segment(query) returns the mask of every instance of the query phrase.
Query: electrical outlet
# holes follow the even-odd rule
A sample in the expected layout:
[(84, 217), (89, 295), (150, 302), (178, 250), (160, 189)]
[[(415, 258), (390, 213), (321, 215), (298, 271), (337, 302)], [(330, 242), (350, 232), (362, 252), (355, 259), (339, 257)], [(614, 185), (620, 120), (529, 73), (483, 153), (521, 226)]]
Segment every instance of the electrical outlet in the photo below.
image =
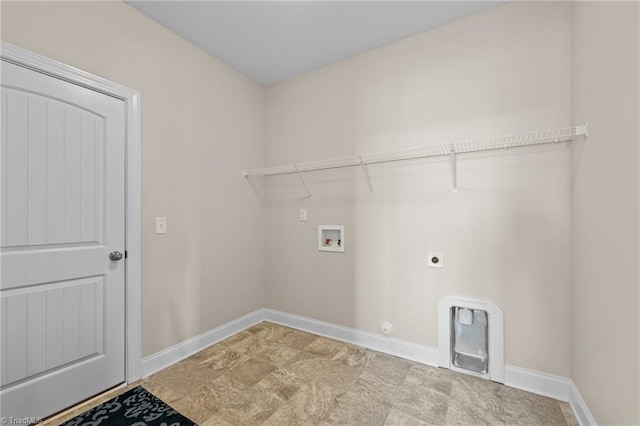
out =
[(438, 268), (443, 268), (443, 254), (439, 252), (430, 252), (427, 254), (428, 260), (428, 265), (429, 267)]
[(393, 326), (390, 322), (386, 321), (382, 321), (380, 325), (381, 333), (386, 336), (391, 336), (393, 332)]
[(300, 209), (299, 214), (299, 221), (303, 222), (307, 221), (307, 210), (305, 209)]
[(156, 234), (166, 234), (167, 232), (167, 218), (165, 217), (156, 217), (155, 230)]

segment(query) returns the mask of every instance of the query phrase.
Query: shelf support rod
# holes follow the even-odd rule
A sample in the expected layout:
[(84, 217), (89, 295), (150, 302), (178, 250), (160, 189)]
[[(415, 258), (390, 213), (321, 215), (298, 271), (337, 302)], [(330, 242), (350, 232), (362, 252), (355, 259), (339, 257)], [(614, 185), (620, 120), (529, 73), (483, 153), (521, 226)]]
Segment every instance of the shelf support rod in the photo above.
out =
[(450, 149), (450, 155), (449, 153), (450, 161), (450, 165), (452, 177), (452, 186), (453, 192), (457, 192), (458, 188), (457, 187), (457, 164), (456, 153), (453, 147), (453, 145)]
[(313, 194), (309, 186), (303, 176), (297, 164), (294, 164), (294, 166), (299, 177), (306, 189), (308, 193), (308, 198), (312, 198), (313, 196)]
[(361, 155), (359, 158), (362, 169), (368, 185), (371, 194), (374, 194), (374, 192), (371, 179), (369, 173), (368, 169), (367, 164), (363, 162)]

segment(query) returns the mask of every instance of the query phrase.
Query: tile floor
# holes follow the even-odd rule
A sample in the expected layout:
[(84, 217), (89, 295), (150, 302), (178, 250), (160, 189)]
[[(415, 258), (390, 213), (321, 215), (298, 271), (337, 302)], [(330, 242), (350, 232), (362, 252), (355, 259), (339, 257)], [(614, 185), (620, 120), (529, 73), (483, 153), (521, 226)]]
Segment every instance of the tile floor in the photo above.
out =
[[(192, 356), (177, 364), (118, 391), (123, 392), (132, 386), (140, 384), (180, 412), (200, 425), (300, 425), (323, 424), (361, 425), (578, 425), (570, 406), (566, 403), (507, 387), (487, 380), (432, 367), (267, 322), (263, 322)], [(57, 421), (62, 422), (78, 414), (70, 413)]]

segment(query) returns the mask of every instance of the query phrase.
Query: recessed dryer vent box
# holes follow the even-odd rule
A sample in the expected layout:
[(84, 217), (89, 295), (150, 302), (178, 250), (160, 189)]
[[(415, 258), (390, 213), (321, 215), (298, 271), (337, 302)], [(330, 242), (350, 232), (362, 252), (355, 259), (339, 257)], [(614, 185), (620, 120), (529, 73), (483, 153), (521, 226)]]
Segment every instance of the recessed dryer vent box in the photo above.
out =
[(344, 226), (340, 225), (320, 225), (318, 228), (318, 251), (340, 252), (344, 252), (345, 242), (345, 237)]

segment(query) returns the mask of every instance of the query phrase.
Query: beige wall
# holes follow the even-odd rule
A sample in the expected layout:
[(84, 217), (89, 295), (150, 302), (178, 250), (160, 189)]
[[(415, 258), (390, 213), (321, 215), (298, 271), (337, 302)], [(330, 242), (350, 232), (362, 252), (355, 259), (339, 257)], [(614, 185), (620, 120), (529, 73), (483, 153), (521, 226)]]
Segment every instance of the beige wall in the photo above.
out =
[(639, 3), (574, 3), (573, 28), (572, 114), (574, 121), (590, 121), (590, 133), (587, 141), (574, 146), (572, 206), (573, 288), (573, 343), (572, 376), (592, 413), (600, 425), (640, 424), (639, 315), (639, 189), (639, 77)]
[[(85, 2), (59, 3), (2, 3), (2, 40), (47, 56), (140, 91), (142, 106), (142, 292), (143, 355), (149, 355), (263, 306), (263, 215), (261, 205), (248, 190), (240, 170), (263, 163), (264, 89), (123, 3)], [(168, 235), (154, 234), (154, 216), (168, 216)]]
[[(393, 322), (396, 337), (437, 347), (437, 302), (448, 293), (492, 298), (505, 312), (505, 354), (507, 363), (563, 376), (570, 376), (571, 325), (570, 246), (570, 150), (566, 147), (550, 151), (461, 161), (458, 166), (459, 193), (451, 193), (449, 164), (440, 162), (421, 167), (372, 170), (376, 194), (371, 197), (359, 170), (353, 172), (357, 178), (334, 181), (336, 173), (308, 179), (317, 196), (310, 200), (294, 199), (305, 192), (294, 177), (269, 180), (266, 200), (265, 263), (267, 307), (378, 333), (380, 320)], [(410, 38), (267, 88), (267, 164), (278, 164), (565, 126), (570, 125), (571, 5), (565, 3), (512, 3)], [(342, 224), (346, 226), (346, 252), (341, 254), (317, 252), (316, 234), (318, 224)], [(445, 268), (427, 269), (427, 251), (443, 251)], [(298, 222), (298, 208), (308, 208), (308, 222)]]

